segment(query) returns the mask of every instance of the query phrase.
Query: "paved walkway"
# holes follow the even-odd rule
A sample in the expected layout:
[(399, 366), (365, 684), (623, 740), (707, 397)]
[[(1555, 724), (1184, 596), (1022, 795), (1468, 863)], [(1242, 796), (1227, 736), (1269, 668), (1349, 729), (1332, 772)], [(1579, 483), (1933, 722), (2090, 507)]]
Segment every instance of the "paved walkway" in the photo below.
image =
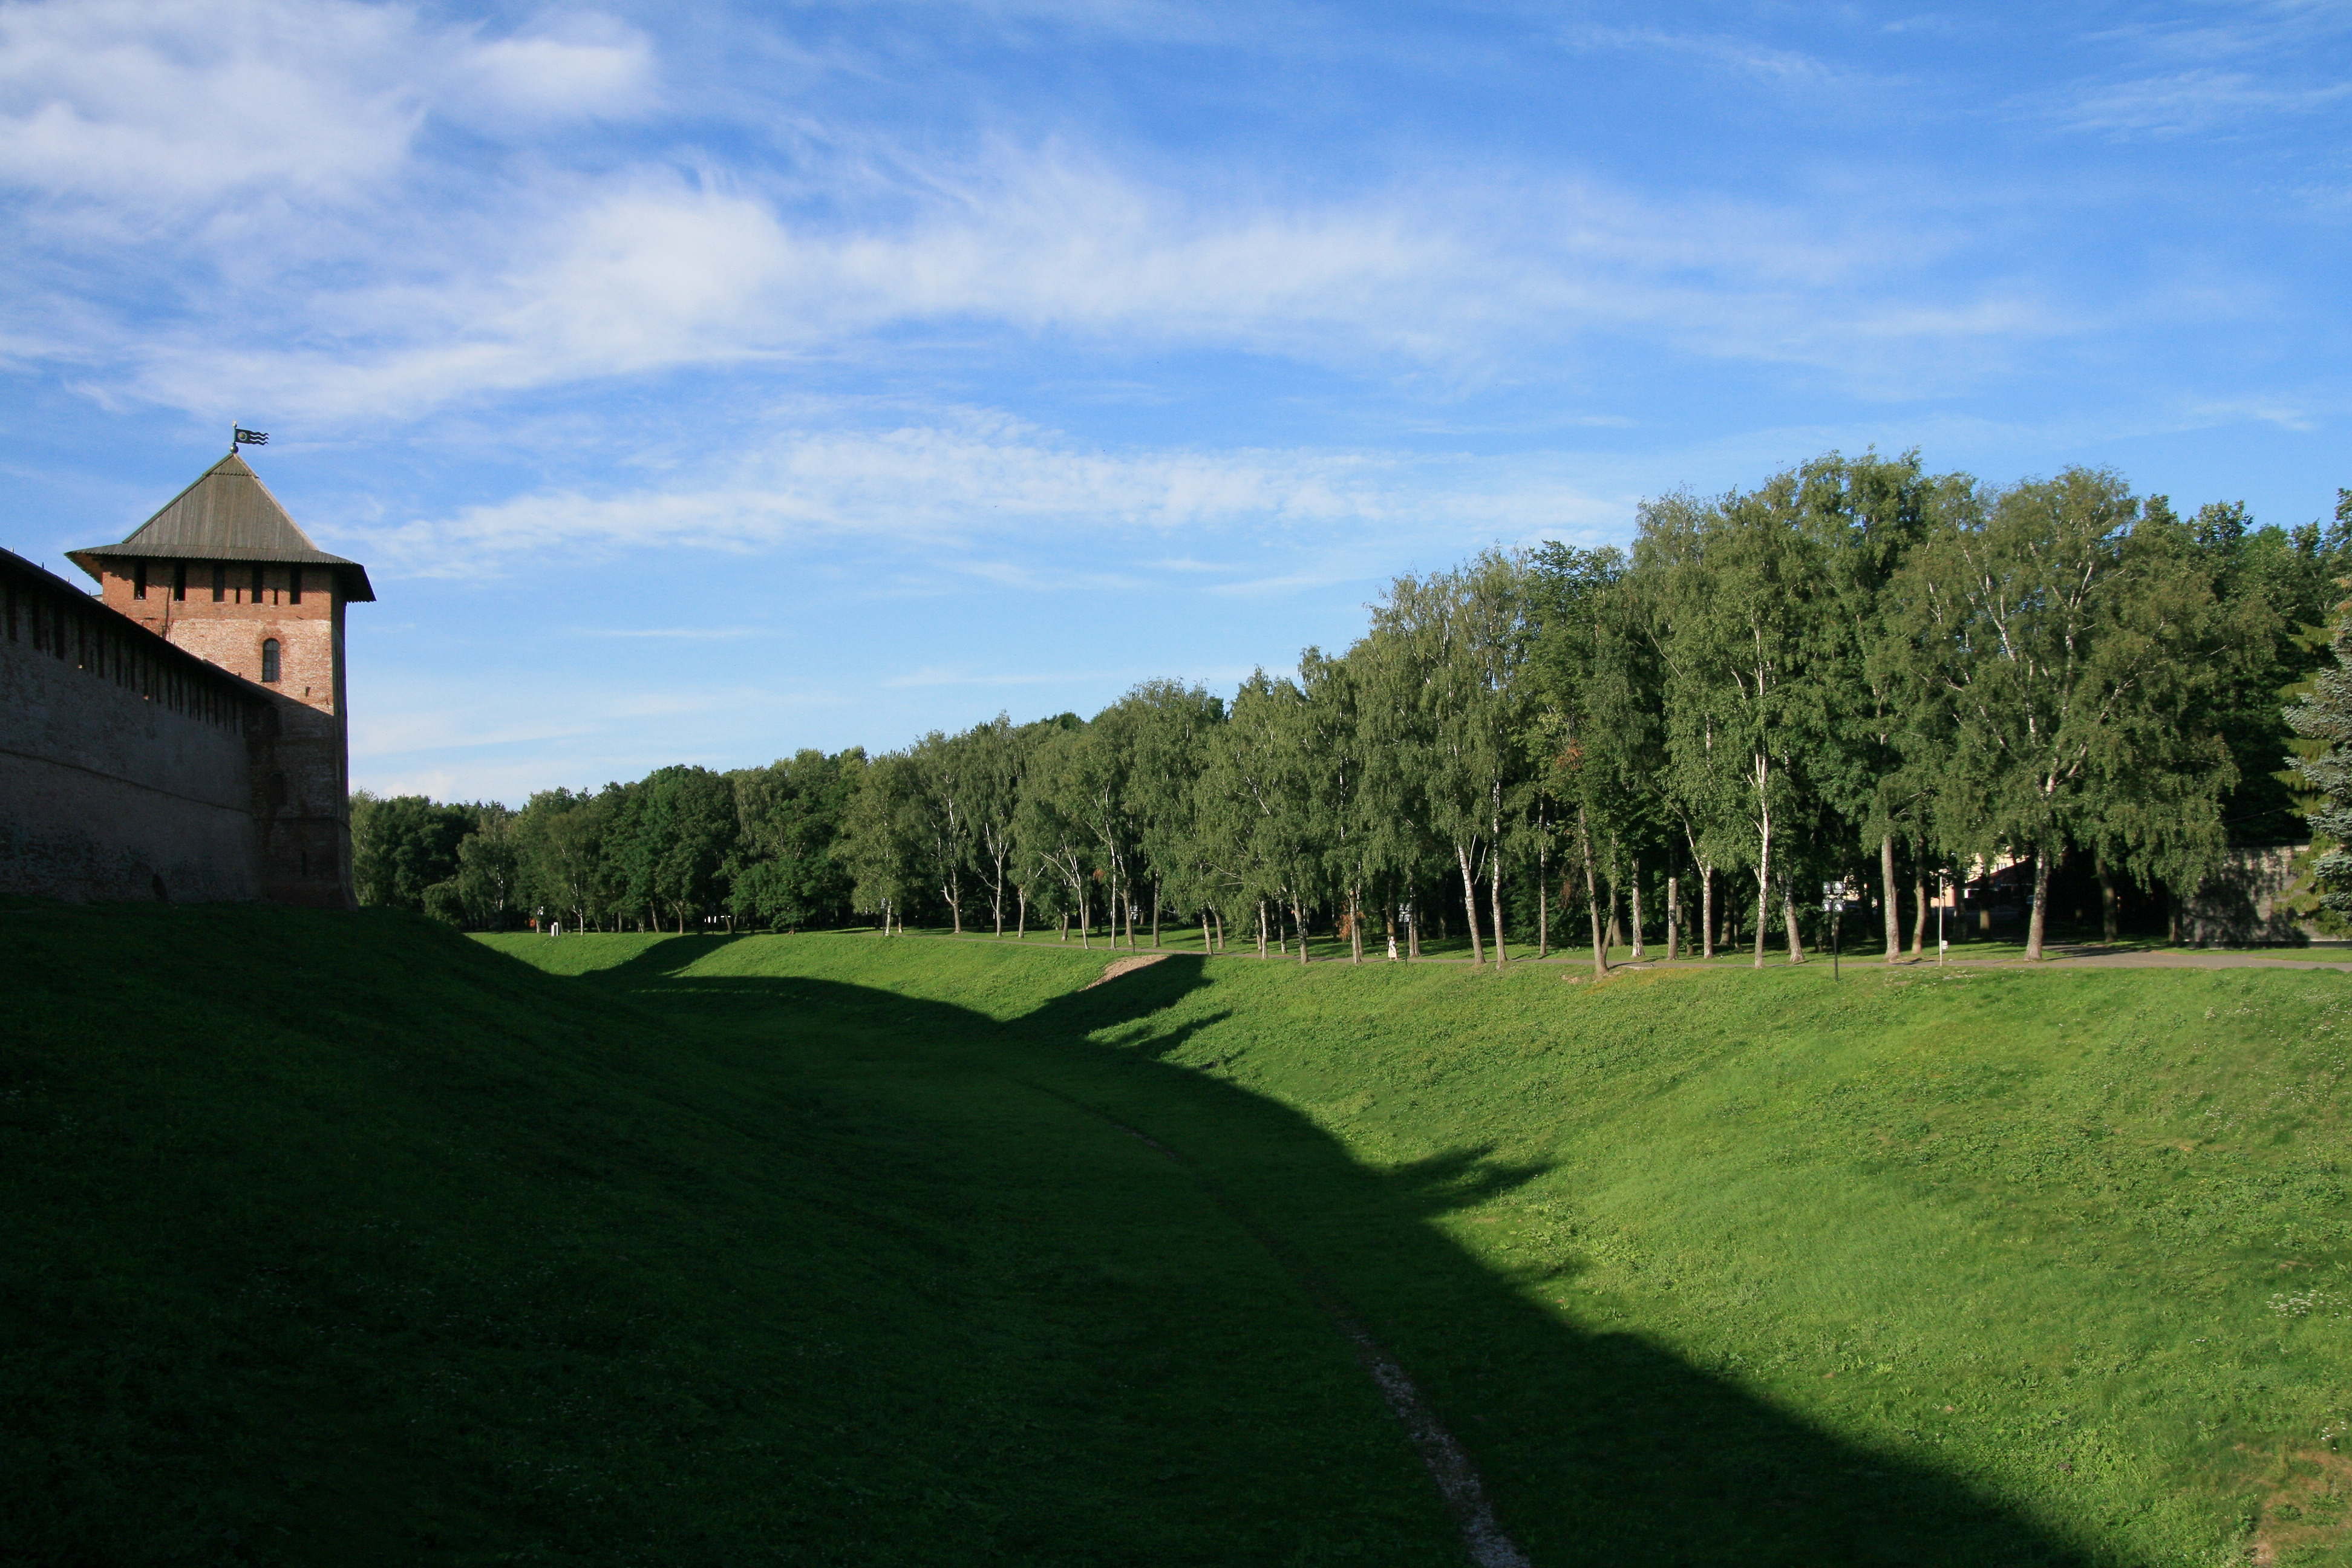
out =
[[(1970, 949), (1957, 946), (1943, 966), (2050, 969), (2108, 968), (2272, 969), (2352, 972), (2352, 949), (2340, 960), (2286, 956), (2286, 952), (2327, 952), (2333, 950), (2162, 950), (2097, 944), (2051, 944), (2041, 963), (2031, 963), (2016, 951), (1998, 956), (1958, 956)], [(1207, 955), (1192, 945), (1132, 949), (1097, 942), (1088, 949), (1055, 942), (1049, 930), (1041, 945), (1106, 953), (1118, 973), (1170, 956), (1212, 956), (1221, 960), (1256, 959), (1254, 943)], [(1665, 968), (1748, 969), (1749, 956), (1744, 952), (1701, 960), (1686, 956), (1676, 960), (1612, 958), (1610, 973)], [(1590, 971), (1591, 952), (1556, 950), (1540, 961), (1525, 952), (1514, 952), (1507, 961), (1512, 968), (1535, 963)], [(1843, 966), (1875, 969), (1890, 967), (1877, 949), (1843, 956)], [(914, 934), (940, 940), (991, 942), (1014, 940), (974, 933), (959, 938), (919, 931)], [(1906, 970), (1939, 967), (1932, 954), (1902, 960), (1891, 967)], [(1466, 965), (1472, 961), (1465, 955), (1424, 956), (1412, 963)], [(1766, 967), (1789, 967), (1784, 950), (1767, 949)], [(1368, 964), (1389, 962), (1381, 947), (1368, 943), (1364, 962)], [(1264, 962), (1298, 963), (1295, 948), (1286, 955), (1268, 952)], [(1806, 965), (1830, 963), (1830, 954), (1817, 950), (1807, 952)], [(1346, 953), (1313, 956), (1312, 963), (1347, 963)]]
[[(2029, 969), (2147, 968), (2223, 969), (2249, 968), (2352, 972), (2352, 956), (2341, 961), (2292, 958), (2270, 952), (2234, 950), (2154, 950), (2094, 945), (2053, 945), (2046, 949), (2043, 960), (2032, 963), (2018, 953), (1982, 957), (1947, 956), (1941, 967), (1983, 967)], [(1939, 966), (1933, 955), (1904, 960), (1891, 965), (1875, 950), (1865, 956), (1846, 955), (1842, 962), (1844, 966), (1874, 969), (1933, 969)], [(1720, 955), (1713, 961), (1676, 960), (1673, 967), (1748, 967), (1746, 959), (1728, 962)], [(1663, 961), (1645, 960), (1637, 964), (1622, 960), (1612, 962), (1610, 972), (1667, 967)], [(1766, 967), (1789, 967), (1785, 955), (1767, 951)], [(1829, 954), (1814, 952), (1807, 954), (1807, 964), (1830, 963)]]

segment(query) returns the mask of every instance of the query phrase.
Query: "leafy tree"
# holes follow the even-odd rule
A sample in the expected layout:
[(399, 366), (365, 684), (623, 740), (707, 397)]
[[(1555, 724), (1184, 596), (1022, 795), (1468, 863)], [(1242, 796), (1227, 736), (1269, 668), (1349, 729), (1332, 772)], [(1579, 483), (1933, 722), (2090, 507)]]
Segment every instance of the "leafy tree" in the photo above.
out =
[(1446, 846), (1461, 878), (1475, 964), (1484, 962), (1477, 884), (1482, 868), (1488, 876), (1496, 964), (1505, 963), (1501, 884), (1506, 799), (1518, 781), (1525, 689), (1515, 680), (1528, 642), (1524, 569), (1519, 559), (1491, 550), (1454, 573), (1396, 579), (1384, 601), (1373, 606), (1373, 634), (1387, 642), (1379, 675), (1396, 690), (1376, 693), (1372, 709), (1383, 726), (1382, 742), (1406, 748), (1406, 760), (1431, 835)]
[(863, 749), (853, 748), (832, 755), (809, 748), (762, 768), (739, 770), (727, 775), (734, 791), (740, 836), (727, 868), (730, 909), (738, 917), (778, 931), (844, 923), (852, 910), (853, 878), (842, 856), (842, 839), (850, 802), (867, 766)]
[(1097, 868), (1094, 857), (1095, 837), (1088, 819), (1089, 766), (1085, 755), (1088, 738), (1083, 726), (1056, 723), (1048, 724), (1030, 754), (1017, 808), (1015, 836), (1024, 868), (1024, 902), (1033, 902), (1078, 918), (1082, 945), (1089, 944)]
[(513, 830), (518, 816), (501, 805), (490, 803), (477, 806), (477, 826), (459, 845), (457, 850), (458, 868), (454, 883), (467, 923), (484, 930), (502, 930), (510, 925), (524, 904), (523, 880)]
[(948, 910), (953, 934), (961, 935), (966, 872), (972, 869), (980, 849), (974, 809), (975, 797), (989, 793), (990, 776), (971, 734), (951, 737), (934, 730), (908, 752), (912, 787), (898, 805), (905, 816), (903, 826), (919, 862), (924, 883)]
[(524, 903), (550, 921), (568, 917), (573, 930), (584, 930), (608, 913), (603, 876), (604, 836), (614, 805), (612, 796), (560, 789), (535, 793), (515, 818), (509, 833)]
[[(1379, 879), (1390, 910), (1452, 872), (1448, 849), (1432, 831), (1423, 804), (1427, 768), (1434, 745), (1423, 697), (1423, 672), (1409, 628), (1400, 622), (1376, 623), (1348, 652), (1360, 737), (1360, 848), (1367, 878)], [(1404, 957), (1416, 959), (1426, 910), (1416, 909), (1406, 922)]]
[(1117, 946), (1123, 921), (1128, 946), (1134, 947), (1134, 883), (1139, 859), (1139, 826), (1133, 812), (1130, 787), (1134, 763), (1136, 715), (1114, 704), (1081, 731), (1075, 731), (1057, 752), (1057, 768), (1050, 776), (1054, 811), (1087, 845), (1094, 876), (1105, 898), (1110, 941)]
[(1827, 727), (1822, 683), (1811, 665), (1818, 643), (1823, 579), (1817, 542), (1803, 526), (1796, 476), (1782, 474), (1757, 491), (1703, 506), (1680, 497), (1644, 510), (1636, 568), (1654, 579), (1648, 595), (1653, 635), (1665, 674), (1666, 743), (1676, 802), (1696, 827), (1703, 869), (1738, 865), (1752, 871), (1757, 891), (1753, 962), (1760, 968), (1774, 893), (1780, 893), (1792, 958), (1801, 957), (1787, 868), (1791, 825), (1805, 817), (1801, 765), (1816, 752)]
[[(1573, 826), (1570, 847), (1584, 894), (1596, 975), (1606, 973), (1608, 946), (1598, 895), (1607, 852), (1595, 847), (1650, 837), (1663, 801), (1659, 730), (1645, 697), (1654, 689), (1655, 676), (1643, 668), (1642, 645), (1633, 633), (1626, 560), (1615, 550), (1580, 551), (1553, 543), (1537, 554), (1529, 590), (1536, 632), (1527, 675), (1533, 697), (1527, 736), (1534, 754), (1530, 784), (1547, 807), (1556, 805)], [(1549, 810), (1530, 824), (1539, 856), (1549, 859)]]
[(1224, 704), (1200, 686), (1157, 679), (1136, 687), (1097, 719), (1093, 728), (1124, 748), (1123, 798), (1127, 834), (1135, 847), (1137, 874), (1151, 885), (1152, 942), (1159, 947), (1162, 896), (1171, 893), (1196, 908), (1210, 901), (1204, 863), (1196, 849), (1197, 795), (1207, 763), (1210, 739), (1224, 718)]
[(423, 911), (426, 889), (453, 879), (458, 870), (458, 846), (476, 825), (477, 809), (457, 804), (437, 804), (422, 795), (378, 798), (363, 791), (353, 795), (351, 813), (355, 891), (360, 903)]
[[(1345, 659), (1333, 659), (1312, 646), (1302, 652), (1299, 662), (1299, 689), (1302, 699), (1299, 773), (1305, 805), (1315, 825), (1309, 838), (1320, 849), (1320, 870), (1315, 880), (1320, 895), (1336, 900), (1349, 937), (1351, 963), (1362, 963), (1362, 916), (1367, 879), (1379, 868), (1378, 847), (1369, 817), (1373, 797), (1366, 783), (1368, 745), (1359, 677), (1362, 665)], [(1305, 924), (1301, 917), (1303, 958)]]
[(2321, 905), (2339, 917), (2352, 915), (2352, 605), (2340, 606), (2332, 644), (2332, 661), (2310, 677), (2308, 692), (2285, 713), (2294, 732), (2310, 742), (2306, 753), (2294, 762), (2293, 772), (2314, 794), (2306, 812), (2310, 827), (2321, 841), (2313, 869)]
[[(1003, 935), (1008, 890), (1018, 900), (1016, 833), (1023, 773), (1037, 736), (1032, 727), (1014, 727), (1006, 713), (1002, 713), (959, 737), (964, 748), (965, 795), (972, 867), (987, 889), (994, 934)], [(1016, 909), (1016, 921), (1025, 923), (1024, 906)]]
[(854, 908), (877, 915), (883, 934), (890, 932), (894, 920), (902, 929), (906, 906), (923, 883), (925, 846), (919, 826), (919, 799), (923, 785), (917, 764), (907, 752), (894, 752), (874, 759), (862, 773), (843, 820), (840, 857), (852, 877)]
[(1906, 764), (1930, 754), (1937, 731), (1909, 731), (1902, 688), (1906, 666), (1899, 632), (1886, 624), (1886, 585), (1931, 523), (1948, 484), (1926, 473), (1915, 451), (1891, 460), (1870, 453), (1853, 460), (1831, 453), (1797, 469), (1795, 502), (1822, 563), (1822, 582), (1810, 637), (1810, 677), (1820, 691), (1820, 719), (1804, 773), (1811, 784), (1824, 871), (1842, 871), (1844, 854), (1853, 847), (1875, 852), (1880, 873), (1883, 934), (1889, 963), (1901, 957), (1900, 897), (1896, 860), (1897, 840), (1916, 842), (1925, 836), (1929, 788), (1921, 770)]
[(456, 878), (429, 886), (425, 891), (424, 912), (429, 917), (462, 930), (467, 923), (467, 912), (463, 893)]
[(724, 899), (723, 870), (735, 846), (738, 830), (732, 785), (721, 774), (700, 766), (675, 765), (656, 770), (625, 795), (607, 840), (608, 852), (617, 859), (629, 905), (672, 915), (680, 933)]
[(1306, 697), (1293, 681), (1268, 677), (1262, 668), (1238, 688), (1227, 721), (1214, 731), (1202, 785), (1204, 856), (1230, 900), (1243, 908), (1255, 906), (1262, 957), (1267, 942), (1266, 903), (1289, 912), (1300, 931), (1299, 961), (1306, 962), (1305, 909), (1320, 881), (1323, 832), (1307, 759), (1313, 731)]
[[(2352, 566), (2352, 490), (2343, 490), (2331, 523), (2308, 522), (2290, 530), (2254, 524), (2242, 503), (2210, 503), (2188, 525), (2212, 569), (2214, 595), (2226, 605), (2257, 602), (2279, 628), (2264, 658), (2251, 658), (2242, 678), (2217, 690), (2213, 721), (2228, 745), (2239, 775), (2221, 805), (2225, 830), (2234, 842), (2281, 843), (2299, 837), (2303, 825), (2296, 800), (2297, 774), (2281, 764), (2294, 744), (2284, 705), (2288, 693), (2330, 662), (2335, 605), (2343, 593), (2338, 581)], [(2171, 521), (2166, 498), (2151, 497), (2145, 505), (2150, 519)]]
[(2217, 606), (2210, 567), (2180, 524), (2160, 515), (2133, 528), (2139, 509), (2118, 476), (2078, 468), (2001, 490), (1979, 514), (1943, 519), (1899, 574), (1900, 614), (1908, 617), (1917, 700), (1945, 704), (1953, 734), (1952, 758), (1936, 805), (1941, 839), (1963, 856), (2032, 855), (2035, 872), (2027, 957), (2042, 956), (2051, 867), (2067, 847), (2087, 843), (2175, 886), (2193, 887), (2216, 861), (2223, 841), (2218, 802), (2236, 776), (2226, 744), (2210, 723), (2213, 687), (2246, 650), (2266, 647), (2271, 626), (2260, 605)]

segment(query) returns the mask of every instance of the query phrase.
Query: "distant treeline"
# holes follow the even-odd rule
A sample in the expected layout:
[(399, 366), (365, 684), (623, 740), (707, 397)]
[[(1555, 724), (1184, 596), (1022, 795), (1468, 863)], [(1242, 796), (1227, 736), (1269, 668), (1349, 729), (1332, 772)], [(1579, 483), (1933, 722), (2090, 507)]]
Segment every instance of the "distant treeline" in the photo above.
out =
[(1938, 878), (2013, 861), (2031, 889), (2030, 944), (2039, 952), (2053, 866), (2086, 857), (2113, 910), (2116, 885), (2193, 890), (2231, 844), (2307, 837), (2294, 753), (2318, 768), (2329, 737), (2306, 710), (2299, 741), (2286, 710), (2332, 658), (2329, 632), (2352, 561), (2352, 491), (2329, 526), (2252, 527), (2242, 504), (2210, 504), (2189, 519), (2100, 470), (1994, 487), (1901, 458), (1827, 457), (1741, 493), (1645, 502), (1631, 552), (1548, 545), (1391, 584), (1352, 647), (1302, 652), (1296, 679), (1256, 673), (1228, 700), (1176, 681), (1145, 682), (1091, 720), (992, 721), (879, 756), (804, 751), (763, 769), (661, 768), (636, 783), (536, 794), (522, 809), (355, 796), (353, 831), (361, 897), (483, 927), (559, 918), (571, 927), (794, 929), (913, 920), (964, 931), (1199, 923), (1210, 940), (1256, 942), (1310, 929), (1414, 947), (1421, 927), (1447, 925), (1497, 959), (1570, 910), (1580, 947), (1620, 936), (1702, 948), (1804, 936), (1827, 880), (1852, 879), (1895, 943), (1900, 916), (1916, 931)]

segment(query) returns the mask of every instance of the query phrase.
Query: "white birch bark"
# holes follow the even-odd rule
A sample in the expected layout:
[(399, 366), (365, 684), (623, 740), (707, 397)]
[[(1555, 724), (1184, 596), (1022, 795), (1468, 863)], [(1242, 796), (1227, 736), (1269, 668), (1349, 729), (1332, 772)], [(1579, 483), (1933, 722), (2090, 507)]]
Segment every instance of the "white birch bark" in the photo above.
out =
[(1896, 881), (1894, 846), (1891, 833), (1882, 835), (1881, 863), (1885, 918), (1884, 921), (1886, 962), (1891, 964), (1899, 962), (1902, 952), (1898, 885)]
[(1484, 956), (1479, 928), (1475, 881), (1466, 847), (1457, 842), (1456, 848), (1465, 898), (1465, 910), (1473, 951), (1472, 962), (1474, 968), (1484, 963)]

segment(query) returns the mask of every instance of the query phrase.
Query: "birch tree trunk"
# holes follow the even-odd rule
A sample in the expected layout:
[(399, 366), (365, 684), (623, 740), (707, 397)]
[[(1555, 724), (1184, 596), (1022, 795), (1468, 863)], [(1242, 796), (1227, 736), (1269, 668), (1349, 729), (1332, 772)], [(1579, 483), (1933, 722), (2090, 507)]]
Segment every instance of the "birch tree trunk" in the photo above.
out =
[(1915, 915), (1910, 953), (1915, 963), (1922, 958), (1924, 951), (1924, 936), (1927, 915), (1927, 894), (1924, 873), (1915, 868)]
[(1711, 865), (1701, 864), (1701, 893), (1702, 959), (1710, 960), (1715, 956), (1716, 931), (1714, 902), (1714, 870)]
[(1016, 889), (1018, 900), (1018, 911), (1016, 930), (1016, 941), (1025, 941), (1025, 887)]
[(1666, 947), (1665, 961), (1672, 963), (1679, 957), (1679, 883), (1677, 876), (1669, 875), (1665, 883), (1666, 901)]
[(1885, 935), (1887, 963), (1899, 962), (1902, 952), (1898, 885), (1896, 881), (1893, 839), (1890, 833), (1882, 836), (1881, 864), (1885, 909)]
[(1265, 900), (1261, 899), (1258, 902), (1258, 955), (1262, 962), (1267, 957), (1268, 940), (1266, 928), (1267, 924)]
[(1465, 893), (1468, 929), (1473, 947), (1473, 967), (1483, 964), (1484, 957), (1476, 910), (1475, 881), (1465, 846), (1457, 842), (1456, 848)]
[(1548, 910), (1548, 851), (1539, 847), (1538, 881), (1538, 962), (1547, 959), (1549, 951)]
[(1490, 814), (1492, 821), (1492, 856), (1490, 861), (1490, 915), (1493, 928), (1495, 964), (1499, 973), (1507, 962), (1505, 932), (1506, 904), (1502, 895), (1503, 861), (1502, 785), (1498, 775), (1490, 783)]
[(2095, 858), (2095, 867), (2099, 887), (2103, 941), (2111, 944), (2118, 939), (2117, 901), (2111, 873), (2102, 854)]
[(1759, 859), (1757, 870), (1758, 884), (1757, 920), (1753, 942), (1753, 967), (1760, 969), (1764, 963), (1764, 952), (1769, 921), (1769, 910), (1771, 826), (1769, 805), (1769, 760), (1761, 753), (1754, 758), (1760, 815)]
[(1643, 961), (1644, 950), (1643, 929), (1643, 923), (1641, 896), (1641, 879), (1638, 859), (1633, 866), (1630, 881), (1631, 962), (1638, 963)]
[(1151, 932), (1153, 946), (1156, 951), (1161, 947), (1160, 921), (1160, 886), (1156, 879), (1152, 886)]
[(1360, 892), (1351, 889), (1349, 894), (1349, 925), (1351, 946), (1351, 963), (1360, 965), (1363, 961), (1363, 944), (1361, 928), (1361, 909)]
[(1807, 961), (1799, 930), (1793, 899), (1793, 884), (1785, 877), (1782, 883), (1784, 928), (1789, 963), (1801, 965)]
[(1605, 976), (1608, 968), (1607, 951), (1597, 897), (1597, 879), (1593, 863), (1588, 816), (1583, 806), (1580, 805), (1578, 819), (1579, 840), (1583, 865), (1585, 893), (1593, 952), (1593, 966), (1596, 978)]
[(1507, 961), (1505, 941), (1505, 910), (1501, 886), (1502, 866), (1499, 825), (1497, 821), (1496, 850), (1490, 861), (1490, 913), (1493, 928), (1495, 964), (1499, 973)]
[(2026, 956), (2028, 962), (2039, 962), (2042, 955), (2051, 858), (2046, 843), (2036, 847), (2034, 879)]
[(1302, 903), (1294, 898), (1292, 909), (1296, 922), (1298, 952), (1298, 963), (1303, 965), (1308, 962), (1307, 926), (1306, 913)]

